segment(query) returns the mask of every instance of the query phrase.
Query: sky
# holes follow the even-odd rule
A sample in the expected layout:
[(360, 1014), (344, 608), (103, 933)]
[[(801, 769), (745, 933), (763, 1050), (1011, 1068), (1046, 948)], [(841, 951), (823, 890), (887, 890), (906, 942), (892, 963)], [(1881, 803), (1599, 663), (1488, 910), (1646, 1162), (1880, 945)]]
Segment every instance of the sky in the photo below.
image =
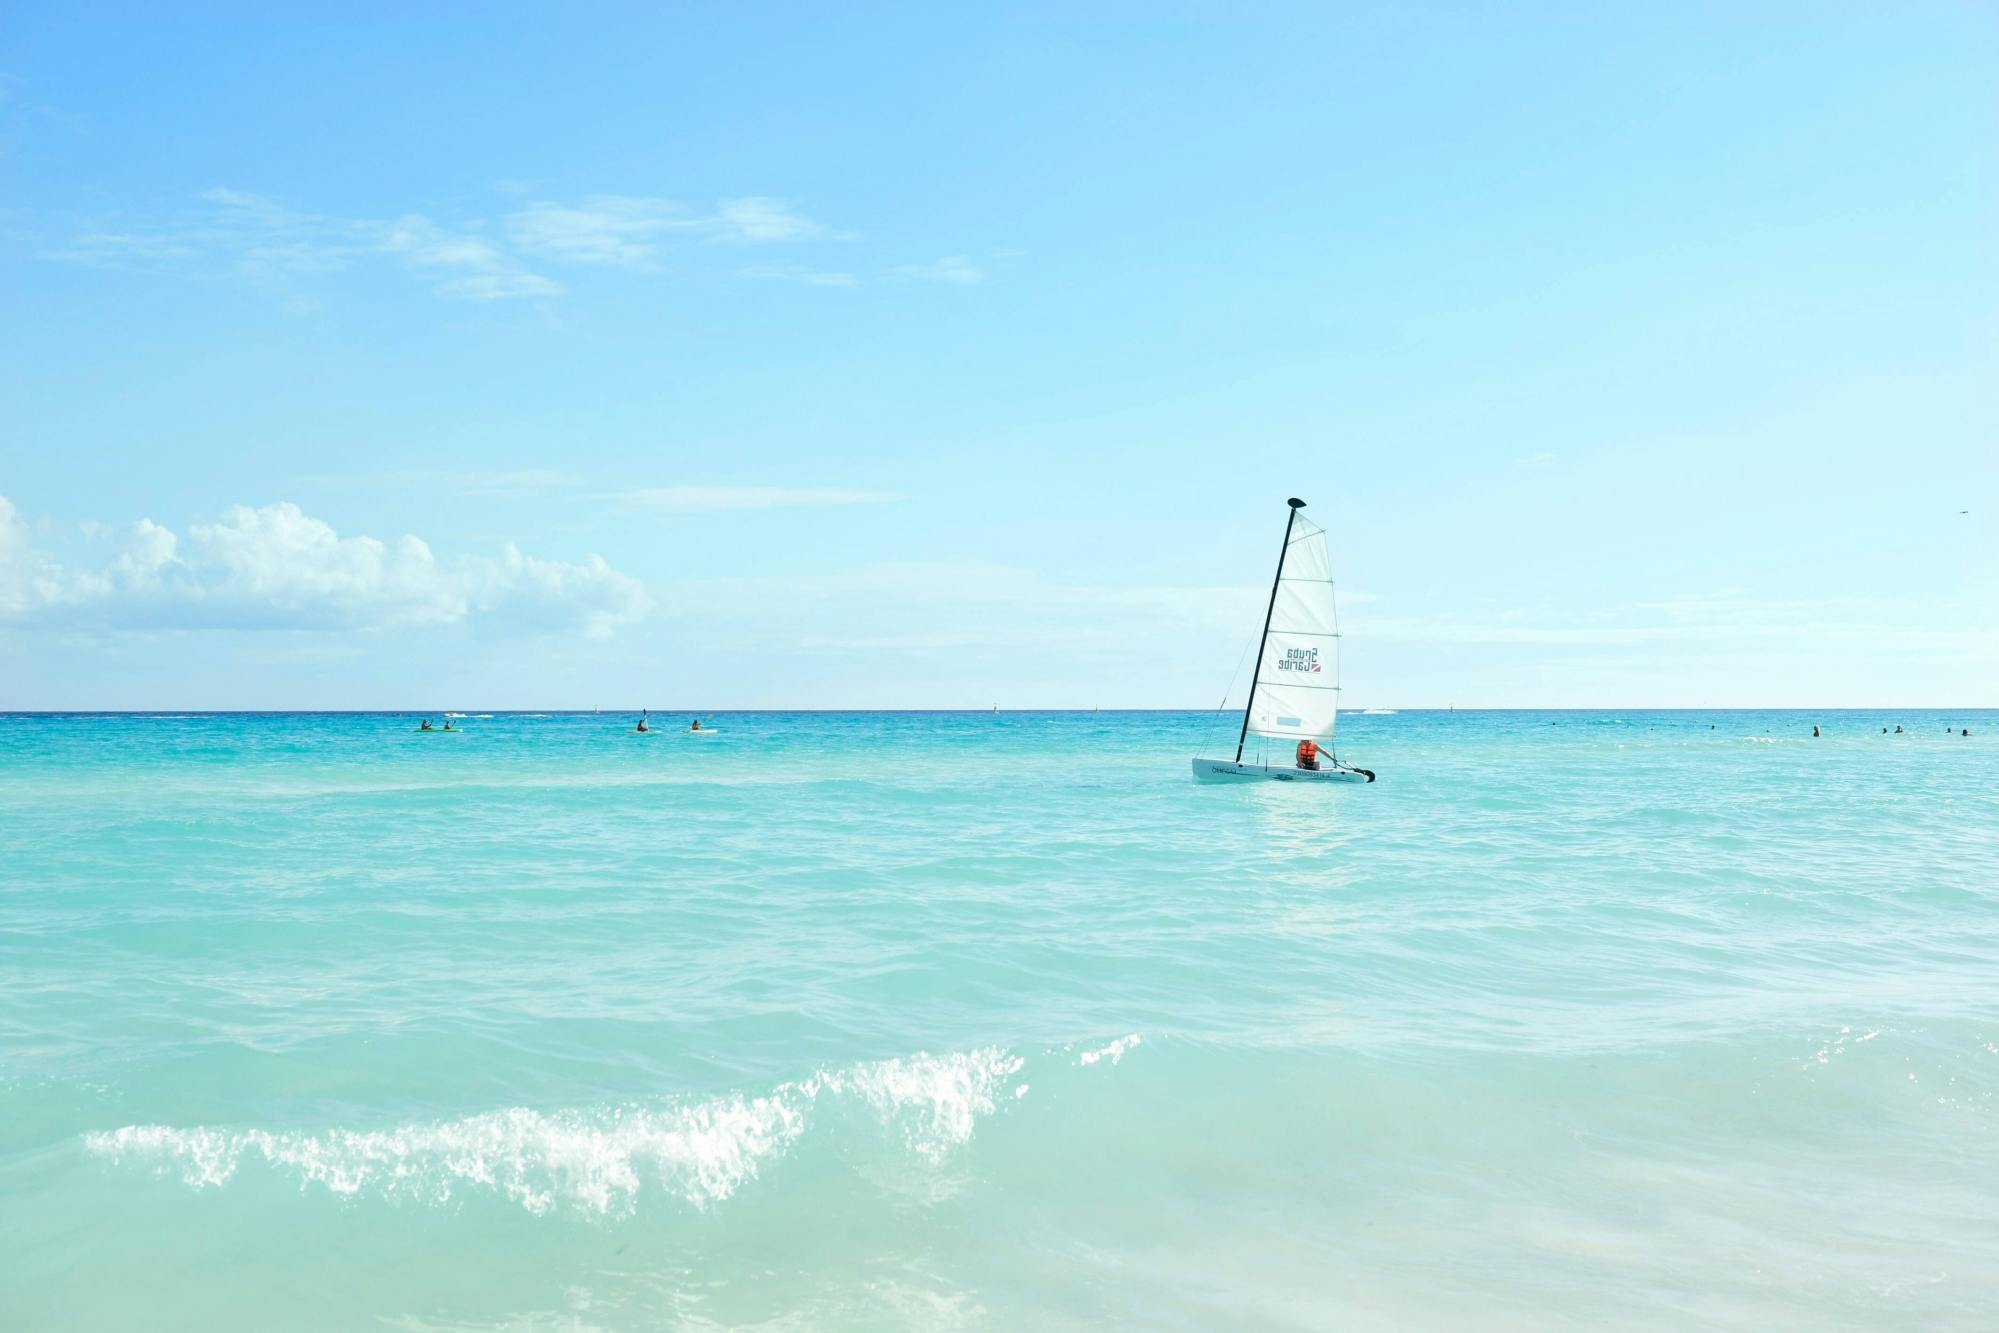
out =
[(1999, 10), (1988, 4), (783, 6), (130, 6), (9, 2), (0, 18), (0, 709), (1213, 707), (1239, 698), (1291, 495), (1331, 532), (1347, 707), (1999, 706)]

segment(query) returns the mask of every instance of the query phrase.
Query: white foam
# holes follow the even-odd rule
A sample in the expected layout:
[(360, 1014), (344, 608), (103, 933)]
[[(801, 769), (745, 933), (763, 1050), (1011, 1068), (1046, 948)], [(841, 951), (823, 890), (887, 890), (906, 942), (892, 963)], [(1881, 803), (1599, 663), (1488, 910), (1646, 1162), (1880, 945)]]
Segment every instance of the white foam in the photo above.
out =
[(1107, 1058), (1114, 1066), (1120, 1062), (1124, 1054), (1141, 1043), (1142, 1039), (1139, 1034), (1134, 1033), (1121, 1038), (1098, 1050), (1083, 1052), (1078, 1058), (1078, 1065), (1089, 1066)]
[(979, 1116), (989, 1114), (996, 1108), (996, 1095), (1024, 1065), (1024, 1060), (995, 1046), (935, 1057), (927, 1053), (858, 1066), (842, 1073), (823, 1074), (811, 1081), (813, 1096), (821, 1092), (856, 1097), (873, 1111), (882, 1124), (900, 1128), (907, 1145), (930, 1162), (940, 1162), (950, 1150), (969, 1141)]
[(1393, 709), (1375, 708), (1361, 709), (1361, 715), (1370, 716), (1381, 716), (1396, 715), (1398, 710)]
[(365, 1194), (439, 1205), (469, 1187), (494, 1192), (539, 1215), (560, 1206), (598, 1214), (628, 1214), (649, 1183), (701, 1209), (728, 1198), (806, 1134), (816, 1102), (839, 1098), (866, 1110), (933, 1166), (972, 1138), (978, 1120), (997, 1109), (999, 1095), (1025, 1064), (1021, 1057), (990, 1047), (962, 1053), (916, 1055), (819, 1074), (758, 1097), (730, 1096), (692, 1104), (635, 1105), (549, 1113), (513, 1107), (460, 1119), (375, 1130), (330, 1129), (319, 1133), (139, 1125), (84, 1135), (86, 1150), (117, 1163), (145, 1162), (197, 1189), (227, 1186), (246, 1162), (256, 1160), (299, 1182), (345, 1196)]

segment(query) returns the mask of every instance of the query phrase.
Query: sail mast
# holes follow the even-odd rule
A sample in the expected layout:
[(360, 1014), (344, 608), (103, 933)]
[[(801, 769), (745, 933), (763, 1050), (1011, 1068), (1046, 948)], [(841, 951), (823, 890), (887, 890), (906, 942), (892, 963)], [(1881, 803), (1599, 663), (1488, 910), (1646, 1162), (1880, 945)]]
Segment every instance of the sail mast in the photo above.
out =
[(1255, 701), (1262, 660), (1267, 644), (1275, 600), (1282, 578), (1286, 554), (1289, 549), (1290, 537), (1298, 510), (1304, 507), (1305, 502), (1294, 497), (1286, 501), (1290, 508), (1283, 544), (1266, 611), (1266, 617), (1258, 647), (1257, 659), (1246, 703), (1235, 762), (1240, 764), (1251, 714)]

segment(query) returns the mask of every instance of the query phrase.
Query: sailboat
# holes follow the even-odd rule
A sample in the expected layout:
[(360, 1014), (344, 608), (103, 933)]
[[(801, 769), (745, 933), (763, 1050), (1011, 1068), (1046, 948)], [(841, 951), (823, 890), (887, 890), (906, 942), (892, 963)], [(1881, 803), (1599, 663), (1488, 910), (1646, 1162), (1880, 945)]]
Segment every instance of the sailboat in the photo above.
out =
[(1306, 502), (1291, 497), (1285, 535), (1233, 760), (1197, 757), (1192, 761), (1195, 778), (1203, 782), (1259, 779), (1313, 782), (1374, 782), (1375, 772), (1339, 762), (1333, 749), (1338, 693), (1338, 631), (1328, 548), (1324, 529), (1301, 514)]

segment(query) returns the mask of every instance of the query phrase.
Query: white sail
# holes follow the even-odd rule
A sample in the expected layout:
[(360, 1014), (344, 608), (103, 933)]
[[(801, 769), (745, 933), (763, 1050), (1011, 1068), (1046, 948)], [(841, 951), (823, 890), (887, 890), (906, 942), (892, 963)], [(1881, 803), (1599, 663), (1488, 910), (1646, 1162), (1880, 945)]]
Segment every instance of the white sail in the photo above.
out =
[[(1298, 511), (1289, 529), (1248, 708), (1245, 742), (1258, 737), (1293, 748), (1298, 740), (1311, 738), (1330, 754), (1336, 723), (1338, 691), (1338, 630), (1326, 532)], [(1278, 758), (1273, 744), (1270, 758)], [(1291, 759), (1287, 748), (1282, 761)]]

